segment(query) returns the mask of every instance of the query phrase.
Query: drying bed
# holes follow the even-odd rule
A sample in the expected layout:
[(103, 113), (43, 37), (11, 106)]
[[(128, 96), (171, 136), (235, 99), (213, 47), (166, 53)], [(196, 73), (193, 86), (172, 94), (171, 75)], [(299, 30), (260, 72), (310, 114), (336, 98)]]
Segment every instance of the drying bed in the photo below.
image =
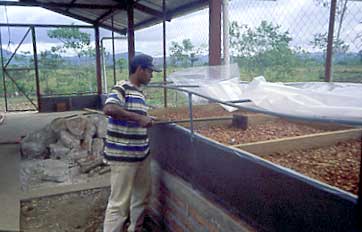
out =
[(205, 125), (196, 126), (195, 131), (207, 137), (217, 141), (226, 145), (231, 145), (261, 141), (270, 140), (274, 139), (287, 137), (298, 136), (309, 134), (319, 133), (325, 131), (329, 131), (326, 129), (314, 128), (314, 127), (306, 125), (290, 122), (286, 120), (278, 119), (277, 120), (273, 119), (273, 120), (258, 124), (253, 125), (249, 125), (248, 129), (244, 130), (232, 126), (231, 123), (226, 124), (214, 125), (209, 126)]
[[(219, 105), (212, 104), (208, 105), (193, 106), (193, 113), (194, 119), (199, 118), (210, 118), (215, 117), (230, 116), (230, 119), (217, 122), (194, 122), (194, 132), (202, 135), (210, 139), (228, 146), (232, 146), (249, 152), (262, 158), (270, 161), (278, 165), (292, 169), (302, 174), (357, 195), (358, 187), (361, 150), (361, 143), (358, 139), (361, 132), (346, 126), (327, 124), (306, 123), (294, 121), (252, 113), (239, 111), (232, 113), (226, 111)], [(188, 108), (170, 108), (152, 112), (162, 120), (176, 120), (187, 119), (189, 115)], [(233, 114), (246, 116), (248, 123), (247, 129), (244, 130), (233, 125), (231, 119)], [(267, 141), (276, 141), (265, 149), (257, 149), (261, 147), (260, 141), (264, 146)], [(181, 123), (185, 128), (189, 128), (189, 123)], [(304, 142), (305, 139), (313, 142), (312, 146), (306, 144), (312, 142)], [(293, 139), (293, 142), (288, 141), (289, 137)], [(289, 147), (285, 146), (288, 142), (290, 143)], [(318, 143), (321, 138), (324, 142)], [(298, 143), (298, 138), (302, 138)], [(352, 132), (353, 136), (349, 135)]]
[(338, 142), (330, 146), (310, 149), (302, 149), (286, 152), (278, 152), (270, 154), (256, 154), (261, 157), (279, 165), (290, 168), (313, 178), (357, 195), (359, 178), (359, 171), (361, 159), (361, 141), (357, 140), (346, 141)]
[[(322, 127), (305, 124), (259, 114), (240, 111), (228, 112), (218, 105), (212, 104), (208, 105), (193, 106), (193, 119), (208, 118), (210, 119), (230, 116), (228, 119), (218, 121), (202, 122), (194, 122), (194, 130), (196, 132), (226, 145), (233, 145), (252, 142), (270, 140), (280, 138), (298, 136), (317, 133), (339, 129), (335, 127)], [(161, 120), (180, 120), (189, 119), (189, 115), (188, 108), (182, 107), (184, 108), (168, 108), (151, 111), (151, 115), (155, 116)], [(248, 125), (246, 130), (243, 130), (232, 125), (232, 115), (242, 115), (248, 118)], [(189, 123), (180, 123), (184, 127), (189, 128)]]

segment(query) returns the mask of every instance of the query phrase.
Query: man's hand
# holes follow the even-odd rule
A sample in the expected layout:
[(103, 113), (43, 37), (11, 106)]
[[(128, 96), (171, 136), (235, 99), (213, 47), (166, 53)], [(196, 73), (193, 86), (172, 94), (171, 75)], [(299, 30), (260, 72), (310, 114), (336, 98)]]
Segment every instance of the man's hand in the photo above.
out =
[(125, 110), (119, 106), (118, 106), (114, 104), (106, 104), (103, 110), (105, 114), (119, 120), (133, 121), (138, 123), (141, 127), (148, 127), (152, 126), (153, 117), (145, 116)]
[(141, 127), (151, 127), (152, 125), (152, 121), (153, 121), (151, 117), (147, 116), (143, 116), (141, 115), (137, 121)]

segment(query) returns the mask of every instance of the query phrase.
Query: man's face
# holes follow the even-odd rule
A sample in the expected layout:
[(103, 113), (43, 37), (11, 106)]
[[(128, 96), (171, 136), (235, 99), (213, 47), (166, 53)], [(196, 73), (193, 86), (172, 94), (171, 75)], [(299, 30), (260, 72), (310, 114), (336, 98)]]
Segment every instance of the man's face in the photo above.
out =
[(147, 85), (151, 80), (153, 76), (153, 70), (148, 68), (143, 68), (139, 67), (139, 72), (138, 79), (140, 84)]

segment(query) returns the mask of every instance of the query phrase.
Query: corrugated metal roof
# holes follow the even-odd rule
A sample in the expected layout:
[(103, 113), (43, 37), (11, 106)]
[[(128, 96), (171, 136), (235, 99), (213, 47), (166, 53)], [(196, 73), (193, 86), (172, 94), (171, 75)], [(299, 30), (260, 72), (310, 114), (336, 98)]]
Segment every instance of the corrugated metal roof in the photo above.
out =
[[(74, 0), (36, 0), (20, 0), (18, 4), (37, 6), (40, 6), (49, 10), (77, 19), (88, 23), (97, 25), (124, 34), (127, 32), (127, 28), (128, 22), (126, 9), (132, 4), (134, 5), (134, 30), (145, 28), (162, 22), (162, 0), (141, 0), (137, 1), (127, 0)], [(166, 18), (167, 20), (199, 10), (208, 6), (208, 0), (166, 0)], [(112, 29), (112, 16), (114, 20), (114, 24)]]

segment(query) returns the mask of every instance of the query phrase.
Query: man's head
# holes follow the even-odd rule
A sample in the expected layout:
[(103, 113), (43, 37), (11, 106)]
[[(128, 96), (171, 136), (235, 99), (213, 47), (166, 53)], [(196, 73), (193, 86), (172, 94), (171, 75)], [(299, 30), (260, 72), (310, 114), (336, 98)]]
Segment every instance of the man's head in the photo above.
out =
[(139, 84), (146, 85), (150, 82), (151, 78), (152, 80), (152, 75), (153, 71), (160, 72), (160, 70), (154, 67), (153, 63), (153, 58), (150, 56), (143, 54), (139, 54), (141, 55), (136, 55), (132, 60), (130, 65), (131, 71), (131, 76), (134, 76), (136, 83), (134, 84), (141, 85)]

